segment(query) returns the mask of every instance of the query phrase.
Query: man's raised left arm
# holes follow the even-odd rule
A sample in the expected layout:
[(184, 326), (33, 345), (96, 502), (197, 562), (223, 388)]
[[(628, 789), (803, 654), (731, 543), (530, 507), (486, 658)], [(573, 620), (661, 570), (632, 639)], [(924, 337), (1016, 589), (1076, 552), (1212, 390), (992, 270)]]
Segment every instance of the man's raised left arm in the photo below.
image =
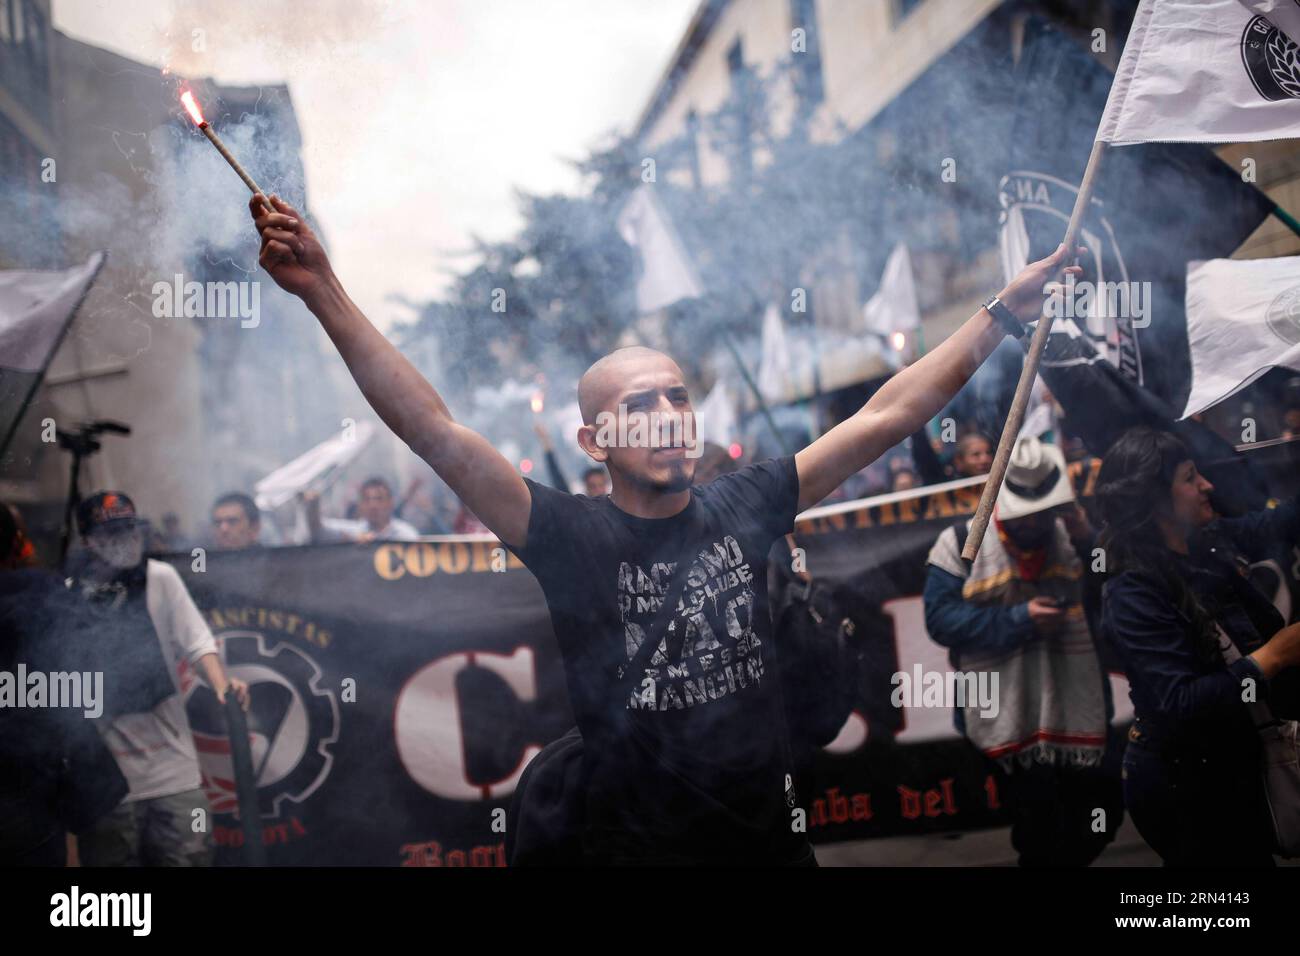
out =
[[(951, 400), (1008, 333), (986, 308), (982, 308), (940, 345), (889, 379), (859, 411), (798, 453), (795, 458), (800, 487), (800, 510), (815, 505), (848, 478), (923, 426)], [(1052, 255), (1030, 264), (997, 296), (1022, 324), (1039, 319), (1052, 285), (1066, 273), (1080, 274), (1079, 266), (1065, 266), (1067, 252), (1063, 243)]]

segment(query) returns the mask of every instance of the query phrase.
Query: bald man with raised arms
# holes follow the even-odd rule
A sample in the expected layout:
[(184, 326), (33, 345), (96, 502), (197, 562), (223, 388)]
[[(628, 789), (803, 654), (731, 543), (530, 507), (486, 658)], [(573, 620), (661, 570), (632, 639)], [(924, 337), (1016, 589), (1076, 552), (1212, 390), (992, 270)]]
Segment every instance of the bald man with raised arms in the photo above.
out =
[[(611, 493), (597, 497), (566, 494), (524, 478), (484, 437), (457, 423), (437, 392), (349, 299), (316, 237), (297, 211), (274, 196), (271, 214), (256, 196), (249, 205), (261, 239), (260, 263), (280, 286), (301, 298), (318, 319), (375, 411), (523, 561), (542, 585), (564, 661), (571, 703), (584, 739), (585, 859), (595, 864), (814, 864), (813, 851), (797, 820), (767, 597), (767, 557), (772, 542), (793, 529), (794, 518), (936, 415), (1007, 334), (1040, 317), (1049, 285), (1067, 271), (1065, 247), (1031, 265), (937, 348), (891, 378), (857, 413), (793, 456), (764, 461), (693, 487), (695, 461), (691, 398), (678, 364), (662, 352), (640, 347), (617, 350), (594, 363), (578, 384), (583, 423), (575, 437), (588, 456), (609, 470)], [(648, 657), (636, 653), (651, 630), (664, 635)], [(669, 590), (681, 595), (663, 610)]]

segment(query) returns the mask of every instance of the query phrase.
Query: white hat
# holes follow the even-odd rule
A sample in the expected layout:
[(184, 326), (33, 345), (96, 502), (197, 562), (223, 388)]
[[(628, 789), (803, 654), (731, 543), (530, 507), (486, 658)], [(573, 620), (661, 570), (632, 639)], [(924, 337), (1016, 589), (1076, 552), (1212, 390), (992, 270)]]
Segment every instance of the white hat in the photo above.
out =
[(997, 501), (997, 518), (1005, 521), (1044, 511), (1075, 500), (1064, 457), (1059, 449), (1032, 436), (1019, 437), (1013, 449)]

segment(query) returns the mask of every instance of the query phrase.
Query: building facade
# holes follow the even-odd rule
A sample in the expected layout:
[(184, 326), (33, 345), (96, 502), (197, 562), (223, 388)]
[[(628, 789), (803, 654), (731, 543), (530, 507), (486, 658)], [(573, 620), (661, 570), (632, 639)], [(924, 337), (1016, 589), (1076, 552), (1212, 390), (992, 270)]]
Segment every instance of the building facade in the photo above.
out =
[[(811, 142), (861, 144), (861, 163), (877, 167), (911, 195), (882, 226), (884, 252), (898, 240), (909, 245), (922, 317), (919, 342), (932, 346), (950, 334), (1002, 283), (994, 215), (973, 222), (968, 211), (989, 205), (989, 182), (955, 174), (951, 185), (940, 177), (945, 161), (1006, 155), (1006, 131), (972, 122), (971, 114), (1008, 114), (1015, 103), (982, 103), (980, 90), (995, 89), (998, 78), (985, 75), (990, 62), (1018, 63), (1028, 23), (1046, 20), (1113, 71), (1134, 6), (1109, 0), (796, 0), (702, 0), (636, 122), (636, 141), (647, 156), (662, 158), (658, 175), (681, 189), (706, 189), (736, 182), (769, 160), (770, 146), (760, 135), (737, 150), (733, 141), (759, 125), (752, 118), (730, 126), (732, 143), (722, 148), (704, 132), (707, 118), (732, 110), (757, 78), (768, 82), (760, 107), (777, 138), (803, 123)], [(882, 249), (868, 255), (846, 236), (831, 234), (808, 254), (814, 327), (848, 334), (861, 327), (861, 308), (878, 280)], [(1258, 187), (1287, 210), (1300, 211), (1300, 153), (1287, 141), (1222, 148), (1219, 156), (1236, 168), (1247, 156), (1255, 160)], [(1279, 220), (1270, 217), (1236, 252), (1237, 257), (1292, 255), (1300, 251), (1300, 238)], [(822, 357), (821, 382), (833, 388), (888, 373), (886, 362), (856, 359), (852, 367), (836, 367), (834, 355)], [(815, 376), (804, 375), (789, 397), (807, 397)], [(1097, 30), (1110, 42), (1096, 50)]]
[[(19, 214), (0, 230), (0, 268), (64, 267), (105, 249), (107, 262), (56, 354), (0, 468), (0, 495), (21, 506), (47, 560), (53, 558), (67, 488), (70, 456), (43, 438), (43, 421), (68, 431), (88, 421), (115, 420), (132, 428), (130, 436), (105, 435), (101, 451), (85, 462), (81, 492), (109, 486), (132, 494), (141, 513), (157, 521), (168, 512), (180, 515), (185, 532), (202, 534), (210, 501), (225, 490), (251, 491), (254, 481), (337, 432), (347, 416), (360, 416), (365, 407), (313, 317), (260, 272), (245, 188), (180, 111), (178, 93), (184, 80), (49, 29), (49, 4), (28, 0), (3, 0), (9, 38), (22, 36), (21, 56), (0, 56), (0, 160), (6, 180), (3, 197)], [(249, 167), (265, 187), (306, 208), (301, 139), (287, 87), (235, 88), (194, 80), (210, 119), (244, 146)], [(159, 292), (180, 283), (222, 290), (230, 283), (257, 315), (187, 314), (181, 302)], [(53, 160), (53, 181), (42, 181), (44, 159)], [(40, 39), (41, 53), (24, 52)]]

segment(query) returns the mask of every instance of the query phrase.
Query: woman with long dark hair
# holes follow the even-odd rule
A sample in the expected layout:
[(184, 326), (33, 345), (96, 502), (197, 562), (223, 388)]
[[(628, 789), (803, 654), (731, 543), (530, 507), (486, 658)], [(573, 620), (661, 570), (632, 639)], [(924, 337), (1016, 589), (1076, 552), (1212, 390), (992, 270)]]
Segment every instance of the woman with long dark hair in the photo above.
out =
[(1238, 556), (1271, 540), (1300, 541), (1300, 510), (1295, 499), (1277, 508), (1230, 519), (1216, 517), (1209, 496), (1214, 487), (1199, 474), (1184, 443), (1171, 433), (1143, 427), (1129, 430), (1108, 451), (1099, 474), (1098, 501), (1105, 524), (1100, 539), (1110, 577), (1103, 591), (1102, 630), (1124, 660), (1136, 716), (1124, 760), (1124, 798), (1139, 832), (1168, 865), (1273, 865), (1274, 834), (1262, 780), (1260, 739), (1246, 701), (1265, 701), (1277, 717), (1296, 717), (1300, 653), (1300, 624), (1288, 626), (1271, 602), (1244, 576), (1245, 562)]

